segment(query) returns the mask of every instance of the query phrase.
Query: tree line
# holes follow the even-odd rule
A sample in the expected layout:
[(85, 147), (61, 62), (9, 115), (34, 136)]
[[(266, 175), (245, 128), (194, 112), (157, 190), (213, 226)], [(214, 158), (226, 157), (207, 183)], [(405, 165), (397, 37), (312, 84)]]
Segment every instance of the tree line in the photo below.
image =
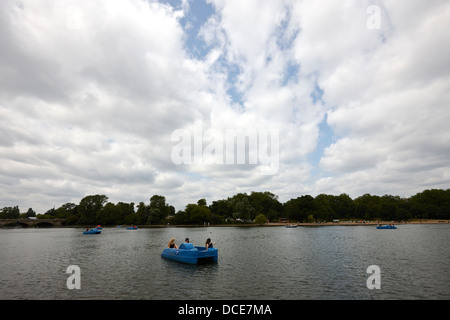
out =
[(31, 208), (25, 213), (20, 213), (19, 207), (5, 207), (0, 210), (0, 219), (13, 219), (33, 217), (42, 218), (58, 218), (65, 219), (65, 225), (159, 225), (169, 223), (175, 225), (192, 225), (238, 223), (264, 223), (268, 221), (275, 222), (284, 219), (299, 222), (328, 222), (336, 219), (351, 220), (392, 220), (429, 219), (450, 219), (450, 190), (433, 189), (426, 190), (408, 198), (402, 198), (398, 196), (387, 195), (381, 196), (366, 194), (353, 199), (345, 193), (338, 195), (320, 194), (315, 197), (304, 195), (289, 200), (282, 204), (276, 195), (268, 191), (264, 192), (239, 193), (226, 199), (217, 200), (208, 205), (206, 199), (200, 199), (195, 203), (187, 204), (185, 208), (176, 212), (174, 207), (166, 202), (166, 197), (159, 195), (153, 195), (148, 204), (141, 202), (137, 205), (133, 203), (119, 202), (115, 204), (108, 201), (107, 195), (90, 195), (83, 198), (78, 204), (72, 203), (66, 203), (58, 208), (53, 208), (42, 214), (38, 214)]

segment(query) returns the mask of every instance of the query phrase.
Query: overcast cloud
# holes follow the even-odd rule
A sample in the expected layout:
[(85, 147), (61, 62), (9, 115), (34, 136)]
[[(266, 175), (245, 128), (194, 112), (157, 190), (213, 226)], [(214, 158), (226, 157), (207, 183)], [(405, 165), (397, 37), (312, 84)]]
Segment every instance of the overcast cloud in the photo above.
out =
[[(0, 7), (0, 207), (19, 205), (22, 213), (31, 207), (40, 213), (68, 202), (78, 203), (85, 195), (106, 194), (112, 202), (148, 202), (152, 195), (161, 194), (178, 210), (205, 197), (209, 203), (241, 192), (272, 191), (283, 202), (304, 194), (347, 194), (357, 197), (366, 193), (410, 196), (425, 189), (450, 187), (450, 3), (446, 0), (418, 1), (333, 1), (179, 0), (155, 1), (133, 0), (1, 0)], [(277, 170), (272, 174), (261, 174), (261, 158), (254, 164), (206, 163), (205, 147), (221, 141), (228, 130), (254, 130), (261, 137), (264, 131), (278, 134), (279, 145), (271, 151), (278, 153)], [(202, 161), (178, 164), (173, 162), (173, 152), (182, 139), (173, 132), (191, 133), (193, 154), (196, 134), (202, 132)], [(246, 160), (259, 153), (250, 144), (246, 151)]]

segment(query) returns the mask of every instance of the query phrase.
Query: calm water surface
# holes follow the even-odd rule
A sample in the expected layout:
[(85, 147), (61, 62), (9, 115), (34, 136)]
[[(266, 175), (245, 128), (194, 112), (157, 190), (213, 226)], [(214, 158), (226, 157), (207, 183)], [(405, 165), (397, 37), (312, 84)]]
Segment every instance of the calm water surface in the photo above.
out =
[[(0, 299), (225, 299), (229, 300), (248, 299), (450, 299), (450, 225), (399, 225), (397, 230), (378, 230), (372, 226), (340, 226), (287, 228), (283, 227), (250, 227), (169, 228), (128, 230), (121, 228), (104, 228), (100, 235), (82, 235), (83, 229), (75, 228), (23, 229), (0, 229)], [(203, 245), (209, 236), (219, 249), (219, 259), (217, 263), (198, 265), (186, 265), (161, 258), (161, 253), (171, 237), (175, 237), (179, 245), (186, 236), (196, 245)], [(81, 290), (68, 290), (66, 283), (69, 276), (66, 272), (68, 265), (79, 265), (81, 272)], [(366, 271), (370, 265), (378, 265), (381, 271), (381, 290), (368, 290), (366, 283), (369, 276)]]

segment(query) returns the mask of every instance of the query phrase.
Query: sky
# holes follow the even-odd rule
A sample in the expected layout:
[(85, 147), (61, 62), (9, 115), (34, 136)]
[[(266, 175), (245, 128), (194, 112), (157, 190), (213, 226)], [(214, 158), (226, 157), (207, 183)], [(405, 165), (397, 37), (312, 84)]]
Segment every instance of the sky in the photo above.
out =
[(411, 196), (426, 189), (450, 187), (450, 2), (443, 0), (356, 1), (266, 0), (1, 0), (0, 6), (0, 208), (18, 205), (22, 213), (31, 208), (40, 214), (69, 202), (78, 203), (86, 195), (105, 194), (111, 202), (149, 203), (151, 195), (160, 194), (179, 211), (203, 198), (209, 203), (241, 193), (271, 191), (282, 202), (304, 195), (345, 193), (355, 198), (364, 194)]

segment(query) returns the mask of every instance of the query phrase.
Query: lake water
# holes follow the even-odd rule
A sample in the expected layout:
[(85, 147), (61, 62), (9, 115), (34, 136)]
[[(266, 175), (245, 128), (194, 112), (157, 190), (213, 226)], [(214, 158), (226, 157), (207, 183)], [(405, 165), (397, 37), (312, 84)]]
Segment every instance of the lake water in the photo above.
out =
[[(450, 225), (399, 225), (397, 230), (378, 230), (373, 226), (339, 226), (287, 228), (283, 227), (249, 227), (155, 228), (128, 230), (124, 228), (104, 228), (100, 235), (83, 235), (81, 228), (9, 229), (0, 229), (0, 299), (164, 299), (223, 299), (227, 300), (248, 299), (256, 300), (343, 299), (450, 299)], [(219, 250), (219, 262), (197, 265), (187, 265), (161, 258), (161, 253), (172, 236), (179, 245), (188, 236), (195, 245), (203, 245), (207, 237), (211, 238)], [(78, 265), (81, 272), (81, 289), (68, 290), (67, 281), (70, 275), (66, 272), (69, 265)], [(380, 289), (368, 289), (367, 281), (371, 274), (367, 273), (367, 268), (373, 264), (380, 268)]]

